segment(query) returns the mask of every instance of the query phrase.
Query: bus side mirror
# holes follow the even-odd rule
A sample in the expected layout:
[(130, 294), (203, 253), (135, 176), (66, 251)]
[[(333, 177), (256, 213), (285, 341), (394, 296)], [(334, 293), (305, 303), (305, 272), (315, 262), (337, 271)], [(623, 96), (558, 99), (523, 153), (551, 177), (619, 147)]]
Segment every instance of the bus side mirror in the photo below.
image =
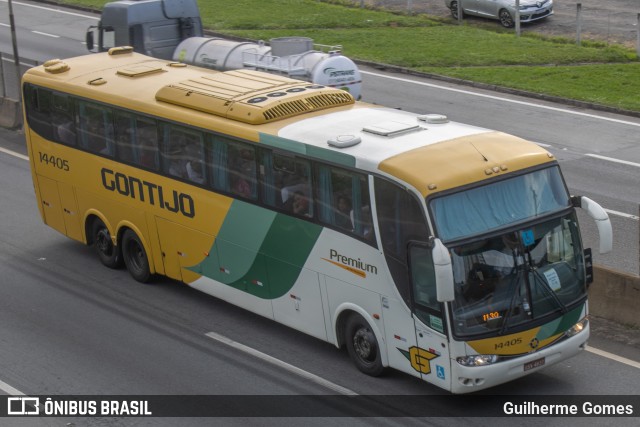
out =
[(455, 300), (454, 288), (453, 283), (454, 283), (451, 259), (448, 249), (444, 245), (438, 238), (432, 240), (433, 247), (432, 250), (433, 263), (435, 272), (436, 286), (436, 298), (438, 302), (449, 302)]
[(613, 235), (612, 234), (612, 227), (607, 213), (599, 204), (584, 196), (573, 196), (572, 201), (574, 206), (584, 209), (591, 218), (595, 220), (599, 235), (600, 244), (599, 249), (599, 253), (603, 254), (611, 252), (612, 248)]
[(93, 26), (89, 27), (89, 28), (86, 33), (86, 43), (87, 49), (91, 52), (95, 51), (94, 50), (94, 31), (95, 31), (97, 27)]

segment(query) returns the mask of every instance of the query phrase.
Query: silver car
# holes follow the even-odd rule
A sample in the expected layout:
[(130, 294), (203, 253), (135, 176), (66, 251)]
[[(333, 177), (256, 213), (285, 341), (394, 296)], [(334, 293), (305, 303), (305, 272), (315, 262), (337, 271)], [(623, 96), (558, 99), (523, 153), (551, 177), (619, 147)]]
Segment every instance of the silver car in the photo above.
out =
[[(458, 20), (458, 1), (461, 1), (463, 16), (466, 14), (493, 19), (498, 19), (503, 26), (509, 28), (514, 26), (516, 13), (515, 0), (445, 0), (445, 4), (451, 11), (452, 16)], [(553, 14), (553, 0), (520, 0), (520, 22), (530, 22), (547, 17)]]

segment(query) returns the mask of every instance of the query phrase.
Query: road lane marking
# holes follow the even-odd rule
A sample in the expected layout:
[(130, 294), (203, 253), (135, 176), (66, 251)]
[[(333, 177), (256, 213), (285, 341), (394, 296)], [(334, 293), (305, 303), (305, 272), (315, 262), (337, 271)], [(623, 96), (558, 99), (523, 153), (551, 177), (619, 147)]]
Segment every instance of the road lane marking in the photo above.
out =
[(20, 395), (24, 396), (25, 394), (1, 380), (0, 381), (0, 390), (1, 390), (10, 395)]
[(338, 385), (316, 375), (289, 364), (271, 356), (232, 340), (226, 337), (213, 332), (209, 332), (204, 335), (210, 338), (253, 356), (272, 364), (329, 389), (344, 395), (357, 395), (357, 393), (351, 390)]
[(617, 163), (628, 165), (636, 167), (640, 167), (640, 163), (637, 163), (619, 159), (604, 156), (596, 154), (585, 154), (585, 156), (599, 159)]
[(633, 215), (617, 211), (614, 210), (604, 209), (604, 211), (610, 214), (624, 217), (629, 219), (636, 220), (636, 221), (640, 220), (640, 217)]
[(25, 155), (21, 154), (11, 150), (6, 149), (2, 147), (0, 147), (0, 152), (2, 152), (21, 159), (28, 161), (29, 159), (29, 157)]
[(58, 35), (51, 34), (34, 30), (30, 31), (35, 34), (41, 35), (53, 38), (60, 38), (60, 36)]
[(377, 73), (364, 71), (360, 70), (361, 74), (367, 75), (399, 81), (453, 92), (469, 95), (527, 106), (565, 113), (585, 117), (608, 121), (616, 123), (639, 127), (640, 127), (640, 122), (634, 122), (606, 117), (572, 110), (517, 100), (491, 95), (479, 93), (471, 91), (443, 86), (431, 83), (422, 82), (409, 79), (385, 75)]
[[(59, 13), (64, 14), (86, 18), (95, 20), (99, 20), (100, 18), (95, 16), (91, 16), (77, 13), (67, 11), (48, 7), (40, 6), (13, 1), (12, 4), (17, 5), (45, 10)], [(8, 3), (8, 0), (0, 0), (1, 2)]]
[(633, 360), (629, 359), (607, 352), (593, 347), (587, 346), (585, 350), (594, 354), (613, 360), (617, 362), (622, 363), (635, 368), (640, 369), (640, 363)]

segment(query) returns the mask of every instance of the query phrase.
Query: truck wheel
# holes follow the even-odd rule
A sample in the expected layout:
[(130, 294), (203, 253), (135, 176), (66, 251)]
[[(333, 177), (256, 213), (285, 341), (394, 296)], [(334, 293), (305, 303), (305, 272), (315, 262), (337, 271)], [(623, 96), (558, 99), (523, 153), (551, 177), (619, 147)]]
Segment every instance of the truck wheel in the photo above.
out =
[(101, 262), (106, 266), (113, 269), (122, 267), (123, 263), (120, 248), (114, 245), (113, 244), (109, 231), (105, 224), (100, 219), (96, 218), (92, 223), (91, 234), (94, 247), (95, 247)]
[(148, 282), (151, 277), (149, 262), (146, 252), (142, 243), (136, 233), (131, 230), (126, 230), (122, 237), (122, 244), (121, 242), (123, 259), (128, 271), (135, 280), (144, 283)]
[(359, 370), (364, 373), (371, 376), (378, 376), (382, 374), (384, 370), (381, 359), (380, 348), (374, 333), (367, 321), (359, 315), (353, 314), (347, 320), (345, 331), (345, 337), (348, 351), (351, 358)]

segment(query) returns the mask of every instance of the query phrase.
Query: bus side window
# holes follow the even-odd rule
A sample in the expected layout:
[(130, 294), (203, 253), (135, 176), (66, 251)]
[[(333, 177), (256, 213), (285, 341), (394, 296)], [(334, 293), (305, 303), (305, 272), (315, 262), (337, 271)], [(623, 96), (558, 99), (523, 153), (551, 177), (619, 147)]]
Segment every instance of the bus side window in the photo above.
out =
[(123, 112), (116, 112), (114, 115), (116, 150), (118, 159), (125, 162), (141, 166), (148, 169), (157, 170), (159, 153), (157, 147), (157, 137), (156, 124), (154, 120), (143, 117), (138, 117), (132, 114)]
[(135, 133), (136, 137), (135, 142), (136, 145), (137, 161), (140, 166), (150, 169), (155, 170), (159, 169), (159, 158), (158, 139), (157, 124), (155, 120), (144, 118), (137, 118), (135, 122)]
[(111, 110), (98, 105), (80, 101), (78, 103), (79, 125), (78, 135), (81, 147), (93, 153), (100, 154), (112, 157), (114, 154), (114, 134), (112, 116)]
[(369, 200), (369, 195), (366, 175), (355, 173), (339, 168), (319, 164), (316, 169), (316, 192), (318, 204), (318, 217), (324, 223), (350, 233), (354, 233), (360, 237), (373, 241), (374, 237)]
[(206, 168), (211, 177), (211, 186), (218, 191), (227, 192), (230, 190), (230, 185), (228, 181), (227, 164), (228, 166), (228, 147), (229, 143), (227, 139), (216, 135), (207, 135), (209, 151), (208, 149)]
[(279, 196), (279, 187), (276, 187), (276, 181), (279, 181), (276, 171), (273, 166), (274, 153), (268, 149), (261, 149), (259, 152), (259, 171), (262, 195), (262, 200), (267, 206), (274, 207), (281, 207), (281, 199)]
[(311, 163), (307, 160), (278, 155), (274, 155), (274, 168), (279, 177), (279, 183), (276, 181), (276, 188), (280, 188), (279, 195), (275, 195), (282, 203), (282, 208), (286, 211), (297, 216), (310, 218), (314, 216), (313, 197), (311, 182)]
[(162, 124), (162, 149), (161, 153), (162, 161), (162, 170), (168, 175), (200, 184), (205, 183), (205, 169), (201, 166), (204, 159), (204, 147), (201, 133), (177, 126), (166, 124)]
[(54, 140), (53, 129), (51, 122), (51, 91), (41, 88), (37, 88), (31, 85), (25, 85), (24, 93), (25, 103), (25, 110), (27, 113), (27, 120), (30, 128), (39, 135), (44, 138), (50, 140)]
[(230, 191), (235, 194), (244, 198), (253, 199), (257, 199), (257, 181), (255, 155), (255, 148), (246, 144), (236, 143), (229, 143), (228, 174)]
[(70, 96), (53, 92), (51, 100), (51, 123), (53, 130), (54, 140), (67, 145), (74, 146), (76, 145), (76, 127), (74, 105), (73, 99)]
[(135, 148), (135, 141), (136, 133), (134, 116), (131, 114), (120, 112), (116, 112), (114, 115), (114, 130), (116, 145), (117, 158), (123, 162), (136, 164), (138, 163), (137, 154)]

